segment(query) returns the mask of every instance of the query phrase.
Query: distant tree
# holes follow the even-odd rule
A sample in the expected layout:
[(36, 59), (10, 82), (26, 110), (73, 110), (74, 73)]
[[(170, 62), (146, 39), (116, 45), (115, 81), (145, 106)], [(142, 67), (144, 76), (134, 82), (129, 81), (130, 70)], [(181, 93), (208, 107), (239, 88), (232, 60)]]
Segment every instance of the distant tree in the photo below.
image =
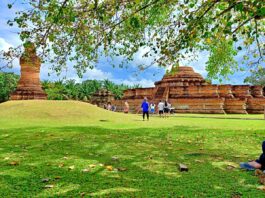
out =
[[(206, 68), (213, 79), (218, 75), (226, 76), (236, 69), (233, 58), (236, 52), (246, 49), (242, 56), (255, 57), (251, 65), (259, 65), (264, 61), (265, 11), (265, 0), (259, 0), (38, 0), (23, 0), (26, 9), (18, 12), (16, 17), (8, 22), (9, 26), (17, 25), (21, 30), (19, 35), (26, 46), (29, 40), (36, 43), (39, 54), (44, 62), (49, 63), (56, 72), (61, 72), (67, 65), (68, 61), (72, 61), (77, 71), (80, 75), (89, 68), (93, 68), (101, 55), (112, 57), (119, 55), (125, 57), (125, 62), (133, 59), (136, 52), (145, 47), (147, 51), (142, 57), (151, 57), (153, 61), (151, 65), (155, 63), (164, 67), (177, 64), (177, 62), (194, 56), (194, 52), (207, 49), (211, 55)], [(21, 55), (22, 49), (18, 47), (2, 53), (2, 57), (11, 68), (13, 59)], [(149, 67), (140, 65), (140, 69)], [(7, 6), (12, 9), (12, 3)]]
[(74, 81), (76, 80), (71, 79), (70, 80), (66, 80), (63, 85), (64, 85), (64, 88), (66, 92), (65, 94), (67, 95), (69, 99), (73, 99), (78, 100), (79, 98), (80, 92), (79, 88), (80, 90), (80, 88), (79, 84)]
[(142, 88), (142, 85), (138, 84), (134, 84), (134, 85), (130, 87), (131, 89), (136, 88)]
[(82, 95), (82, 97), (86, 96), (89, 99), (91, 96), (93, 94), (101, 88), (102, 88), (102, 83), (101, 81), (93, 80), (87, 80), (82, 82), (80, 88), (80, 92)]
[(68, 95), (67, 96), (67, 91), (63, 82), (64, 81), (58, 80), (60, 81), (52, 82), (45, 81), (44, 84), (42, 84), (43, 87), (45, 92), (47, 93), (49, 101), (50, 100), (65, 100), (70, 99)]
[(104, 80), (103, 83), (103, 88), (104, 88), (113, 93), (115, 98), (118, 99), (120, 99), (123, 95), (123, 91), (129, 88), (129, 86), (122, 84), (115, 84), (115, 83), (108, 80)]
[[(103, 88), (107, 89), (113, 93), (116, 99), (120, 99), (123, 95), (123, 91), (130, 88), (137, 88), (141, 87), (140, 85), (130, 86), (123, 84), (116, 84), (109, 80), (100, 81), (96, 80), (87, 80), (80, 83), (76, 83), (75, 80), (70, 79), (65, 81), (61, 80), (53, 82), (46, 80), (42, 81), (42, 87), (47, 94), (49, 100), (70, 100), (68, 99), (77, 100), (81, 100), (88, 101), (93, 94), (97, 91)], [(0, 72), (0, 103), (8, 100), (11, 93), (16, 89), (17, 83), (19, 79), (19, 76), (12, 73), (6, 73)]]
[(13, 73), (8, 73), (0, 72), (0, 102), (3, 102), (8, 100), (11, 93), (16, 89), (19, 78), (19, 76)]
[(249, 83), (253, 85), (261, 85), (265, 86), (265, 68), (259, 68), (259, 70), (257, 71), (252, 71), (252, 74), (244, 80), (245, 83)]

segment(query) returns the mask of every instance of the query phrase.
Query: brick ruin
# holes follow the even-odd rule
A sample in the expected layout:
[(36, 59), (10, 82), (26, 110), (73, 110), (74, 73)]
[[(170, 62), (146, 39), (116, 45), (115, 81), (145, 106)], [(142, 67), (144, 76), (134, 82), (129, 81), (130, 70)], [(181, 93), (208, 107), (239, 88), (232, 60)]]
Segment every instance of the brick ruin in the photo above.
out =
[(113, 94), (109, 91), (105, 89), (100, 89), (102, 90), (99, 90), (93, 94), (90, 100), (90, 103), (102, 108), (110, 102), (114, 100), (114, 94)]
[(47, 95), (43, 90), (41, 86), (40, 79), (40, 70), (41, 62), (40, 58), (36, 55), (36, 50), (34, 44), (30, 43), (25, 47), (25, 51), (23, 54), (20, 58), (21, 72), (20, 80), (19, 80), (17, 88), (10, 96), (11, 100), (28, 100), (37, 99), (42, 100), (47, 99)]
[(168, 100), (175, 109), (177, 113), (222, 113), (259, 114), (264, 112), (265, 102), (265, 88), (262, 86), (238, 85), (217, 85), (208, 83), (201, 75), (195, 72), (192, 67), (182, 66), (177, 68), (173, 68), (173, 72), (166, 74), (161, 81), (155, 82), (155, 87), (147, 88), (127, 89), (129, 90), (124, 91), (124, 95), (122, 99), (113, 101), (111, 102), (117, 106), (117, 110), (122, 111), (125, 101), (127, 100), (130, 106), (130, 111), (134, 113), (139, 112), (140, 105), (144, 97), (148, 98), (149, 102), (153, 101), (156, 105), (161, 100)]

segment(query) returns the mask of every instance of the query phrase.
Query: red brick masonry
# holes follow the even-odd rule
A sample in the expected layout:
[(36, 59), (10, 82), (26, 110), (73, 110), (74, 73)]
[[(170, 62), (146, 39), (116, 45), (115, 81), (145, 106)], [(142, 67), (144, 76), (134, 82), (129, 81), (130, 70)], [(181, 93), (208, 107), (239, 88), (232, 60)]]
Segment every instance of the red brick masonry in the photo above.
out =
[(192, 67), (183, 66), (178, 68), (177, 73), (166, 74), (161, 81), (155, 82), (155, 87), (151, 88), (143, 88), (131, 89), (124, 91), (124, 95), (122, 99), (112, 101), (112, 103), (116, 105), (118, 110), (122, 111), (126, 99), (130, 106), (130, 111), (136, 113), (139, 109), (139, 107), (144, 97), (148, 98), (150, 103), (152, 101), (157, 104), (160, 100), (168, 100), (176, 110), (176, 112), (183, 113), (257, 113), (264, 113), (265, 101), (264, 93), (265, 88), (262, 86), (238, 85), (214, 85), (207, 83), (200, 74), (194, 72)]
[(29, 47), (25, 48), (25, 52), (23, 54), (20, 58), (21, 71), (21, 75), (17, 88), (11, 95), (11, 100), (21, 100), (40, 99), (47, 99), (47, 95), (42, 89), (40, 81), (40, 67), (41, 63), (40, 58), (36, 55), (36, 51), (34, 46), (32, 43)]

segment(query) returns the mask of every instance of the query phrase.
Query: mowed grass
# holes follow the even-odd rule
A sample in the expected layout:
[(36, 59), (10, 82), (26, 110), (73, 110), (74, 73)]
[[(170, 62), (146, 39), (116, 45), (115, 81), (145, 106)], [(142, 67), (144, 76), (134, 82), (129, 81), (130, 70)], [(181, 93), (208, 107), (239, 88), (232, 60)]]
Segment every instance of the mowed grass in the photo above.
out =
[[(265, 192), (257, 189), (260, 185), (257, 178), (250, 172), (241, 171), (238, 167), (239, 162), (257, 158), (261, 151), (260, 144), (264, 140), (265, 130), (265, 120), (262, 120), (263, 115), (220, 115), (209, 118), (213, 115), (182, 115), (178, 114), (169, 118), (151, 117), (149, 122), (143, 122), (139, 115), (128, 115), (106, 111), (89, 104), (70, 101), (15, 101), (0, 104), (0, 197), (141, 197), (265, 197)], [(189, 168), (189, 172), (179, 172), (178, 163), (185, 163)]]

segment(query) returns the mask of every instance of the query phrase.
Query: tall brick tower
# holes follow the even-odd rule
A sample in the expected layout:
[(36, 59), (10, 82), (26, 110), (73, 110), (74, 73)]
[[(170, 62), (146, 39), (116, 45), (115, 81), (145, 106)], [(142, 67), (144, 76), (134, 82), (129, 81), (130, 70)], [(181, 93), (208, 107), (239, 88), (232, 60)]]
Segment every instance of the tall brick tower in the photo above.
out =
[(47, 99), (47, 95), (43, 90), (41, 86), (40, 79), (40, 70), (41, 62), (40, 58), (36, 55), (36, 49), (33, 43), (28, 43), (25, 47), (25, 51), (20, 58), (21, 74), (20, 79), (18, 83), (17, 89), (11, 94), (11, 100), (35, 100), (33, 99), (45, 100)]

